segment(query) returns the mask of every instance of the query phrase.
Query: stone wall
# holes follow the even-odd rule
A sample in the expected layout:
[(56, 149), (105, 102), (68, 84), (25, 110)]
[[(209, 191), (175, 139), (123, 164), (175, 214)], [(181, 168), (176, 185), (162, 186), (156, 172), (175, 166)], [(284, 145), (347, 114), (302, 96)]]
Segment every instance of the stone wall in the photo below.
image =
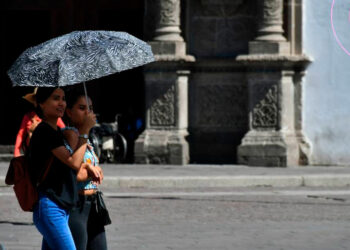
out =
[[(330, 17), (330, 12), (333, 0), (304, 0), (304, 21), (303, 25), (304, 51), (312, 57), (313, 61), (308, 70), (303, 84), (305, 93), (304, 108), (303, 112), (304, 120), (304, 127), (307, 135), (312, 143), (312, 156), (311, 163), (315, 165), (349, 165), (350, 159), (349, 147), (350, 135), (349, 131), (350, 123), (350, 100), (349, 96), (350, 90), (350, 74), (349, 67), (350, 57), (342, 49), (338, 44), (333, 34)], [(338, 37), (344, 47), (350, 52), (350, 41), (349, 2), (336, 0), (333, 15), (334, 27)]]
[(186, 6), (187, 10), (186, 21), (186, 40), (188, 44), (188, 48), (189, 54), (193, 55), (197, 58), (220, 57), (234, 57), (240, 54), (246, 54), (248, 50), (248, 42), (253, 39), (256, 33), (256, 0), (188, 0)]

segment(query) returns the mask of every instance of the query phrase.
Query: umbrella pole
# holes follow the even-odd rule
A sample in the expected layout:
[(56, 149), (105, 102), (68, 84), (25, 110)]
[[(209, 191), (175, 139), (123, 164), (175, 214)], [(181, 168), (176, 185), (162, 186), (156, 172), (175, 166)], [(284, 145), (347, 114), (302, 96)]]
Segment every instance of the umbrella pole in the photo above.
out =
[(88, 109), (89, 113), (91, 111), (89, 105), (87, 91), (85, 82), (84, 80), (83, 84), (85, 96)]

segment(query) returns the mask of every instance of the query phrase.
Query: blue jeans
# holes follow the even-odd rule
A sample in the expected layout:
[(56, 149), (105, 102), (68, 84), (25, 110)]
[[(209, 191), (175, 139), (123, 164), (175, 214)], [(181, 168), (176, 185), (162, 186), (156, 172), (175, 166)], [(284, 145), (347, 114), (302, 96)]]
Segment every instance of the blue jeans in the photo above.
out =
[(60, 207), (54, 202), (45, 195), (40, 194), (38, 204), (34, 207), (33, 216), (33, 221), (39, 232), (43, 235), (42, 250), (76, 250), (72, 235), (68, 225), (68, 221), (69, 217), (68, 211)]

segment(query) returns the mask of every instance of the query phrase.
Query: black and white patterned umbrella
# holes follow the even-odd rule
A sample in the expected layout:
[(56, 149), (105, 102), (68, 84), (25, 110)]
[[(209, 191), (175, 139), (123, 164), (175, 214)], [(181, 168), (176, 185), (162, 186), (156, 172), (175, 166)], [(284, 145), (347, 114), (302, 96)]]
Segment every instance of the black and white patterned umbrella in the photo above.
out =
[(20, 55), (8, 71), (8, 74), (14, 86), (35, 86), (44, 87), (65, 86), (87, 81), (140, 66), (154, 61), (154, 57), (150, 46), (145, 42), (125, 32), (103, 31), (76, 31), (71, 33), (52, 39), (34, 47), (29, 48)]

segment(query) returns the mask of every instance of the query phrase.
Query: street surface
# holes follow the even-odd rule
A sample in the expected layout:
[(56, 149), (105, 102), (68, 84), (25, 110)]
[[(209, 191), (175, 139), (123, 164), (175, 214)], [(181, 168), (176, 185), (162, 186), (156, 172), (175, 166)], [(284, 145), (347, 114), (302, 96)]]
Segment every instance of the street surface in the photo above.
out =
[[(252, 250), (256, 249), (269, 250), (331, 250), (350, 249), (350, 190), (346, 188), (285, 188), (257, 187), (255, 188), (224, 188), (158, 189), (132, 188), (126, 189), (104, 189), (106, 203), (109, 209), (113, 224), (106, 227), (109, 249), (133, 250), (137, 249), (158, 250), (175, 249), (198, 250), (234, 250)], [(33, 225), (30, 213), (21, 212), (11, 188), (7, 187), (0, 187), (0, 242), (7, 250), (40, 249), (41, 237)]]

